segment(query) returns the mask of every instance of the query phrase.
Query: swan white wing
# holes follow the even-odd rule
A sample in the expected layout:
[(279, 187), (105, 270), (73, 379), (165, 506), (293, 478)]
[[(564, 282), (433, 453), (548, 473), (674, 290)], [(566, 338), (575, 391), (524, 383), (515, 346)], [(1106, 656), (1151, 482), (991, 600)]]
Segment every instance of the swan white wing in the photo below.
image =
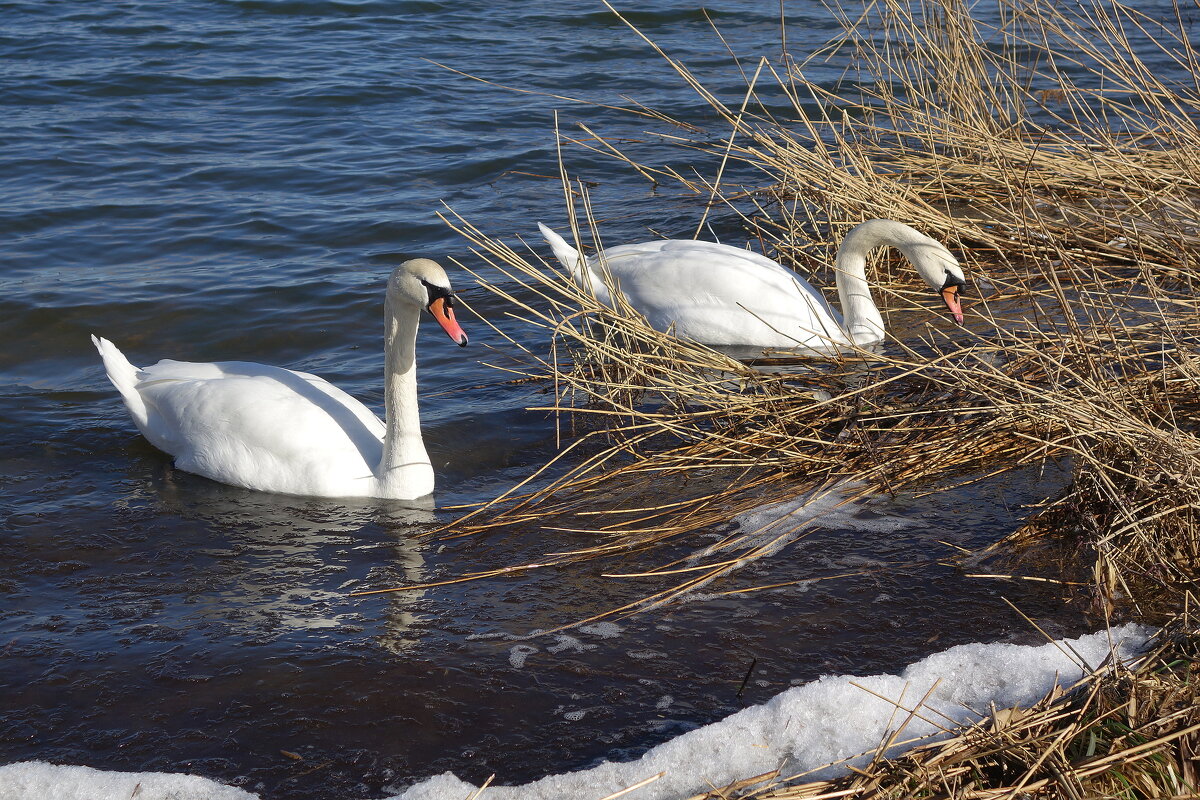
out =
[(233, 361), (213, 362), (184, 362), (171, 359), (163, 359), (154, 365), (139, 369), (139, 377), (144, 382), (166, 379), (191, 380), (226, 379), (232, 377), (261, 376), (287, 382), (298, 378), (308, 383), (312, 388), (329, 396), (352, 412), (359, 421), (382, 440), (386, 429), (384, 423), (368, 408), (353, 396), (322, 378), (313, 374), (252, 362)]
[(746, 261), (794, 278), (794, 274), (773, 260), (754, 251), (723, 244), (701, 240), (662, 239), (640, 243), (621, 245), (604, 250), (608, 257), (621, 257), (631, 255), (648, 255), (661, 253), (676, 254), (688, 254), (694, 257), (718, 260), (729, 259)]
[(635, 308), (644, 313), (652, 326), (663, 330), (673, 324), (678, 335), (712, 344), (754, 343), (780, 347), (801, 346), (817, 347), (845, 340), (841, 317), (809, 282), (765, 257), (743, 249), (708, 242), (684, 240), (667, 240), (615, 247), (605, 251), (605, 263), (614, 280)]
[(191, 363), (166, 360), (139, 371), (137, 390), (150, 411), (144, 433), (153, 444), (174, 456), (179, 468), (227, 483), (254, 489), (294, 494), (353, 495), (355, 486), (373, 479), (373, 470), (380, 458), (384, 425), (370, 410), (341, 390), (314, 375), (248, 362)]

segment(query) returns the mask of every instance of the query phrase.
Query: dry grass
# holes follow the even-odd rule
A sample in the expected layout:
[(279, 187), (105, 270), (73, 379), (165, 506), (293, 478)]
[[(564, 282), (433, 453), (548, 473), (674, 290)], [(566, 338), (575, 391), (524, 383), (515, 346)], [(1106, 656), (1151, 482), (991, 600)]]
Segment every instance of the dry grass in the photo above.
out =
[[(540, 525), (551, 543), (541, 566), (651, 549), (765, 503), (852, 486), (847, 498), (880, 491), (929, 490), (948, 481), (974, 480), (1043, 458), (1069, 454), (1077, 474), (1073, 488), (1012, 541), (1028, 541), (1030, 531), (1063, 530), (1086, 508), (1088, 533), (1069, 540), (1089, 558), (1096, 599), (1169, 610), (1176, 591), (1193, 586), (1200, 536), (1190, 517), (1200, 501), (1195, 424), (1200, 395), (1194, 346), (1200, 339), (1200, 316), (1192, 289), (1200, 241), (1194, 219), (1200, 191), (1200, 95), (1194, 82), (1167, 83), (1140, 59), (1146, 51), (1184, 69), (1200, 63), (1180, 21), (1163, 25), (1126, 6), (1097, 2), (1070, 13), (1045, 0), (1001, 0), (992, 26), (976, 21), (957, 0), (886, 1), (858, 17), (844, 16), (845, 34), (813, 58), (845, 61), (847, 92), (807, 81), (805, 62), (778, 69), (762, 61), (737, 102), (723, 103), (692, 78), (686, 67), (663, 54), (730, 127), (720, 138), (675, 120), (669, 141), (722, 156), (720, 175), (735, 161), (772, 179), (762, 186), (729, 186), (642, 164), (643, 175), (674, 180), (736, 210), (777, 256), (827, 285), (831, 250), (847, 227), (871, 216), (901, 219), (946, 241), (961, 256), (979, 294), (962, 329), (930, 316), (906, 271), (880, 259), (873, 279), (890, 327), (909, 331), (881, 352), (853, 351), (820, 363), (764, 357), (749, 362), (652, 330), (630, 307), (604, 307), (526, 247), (515, 248), (450, 214), (447, 218), (504, 279), (481, 281), (512, 304), (514, 318), (544, 330), (550, 352), (528, 351), (518, 374), (551, 382), (567, 448), (543, 473), (454, 524), (460, 535), (518, 525)], [(778, 529), (735, 536), (684, 564), (674, 560), (655, 571), (668, 585), (635, 607), (653, 607), (727, 574), (796, 536), (794, 520), (783, 518)], [(564, 178), (577, 245), (603, 251), (585, 188)], [(791, 101), (791, 119), (766, 112), (767, 79)], [(674, 487), (670, 503), (642, 489), (648, 477)], [(589, 137), (574, 144), (618, 151)]]
[[(667, 53), (661, 53), (728, 126), (716, 133), (639, 108), (668, 127), (663, 140), (722, 160), (712, 179), (637, 162), (590, 132), (568, 142), (622, 157), (652, 181), (678, 183), (711, 204), (735, 211), (768, 252), (827, 286), (833, 248), (850, 226), (873, 216), (900, 219), (946, 242), (962, 259), (977, 291), (963, 329), (930, 315), (906, 271), (881, 258), (873, 280), (890, 329), (907, 332), (879, 352), (853, 351), (817, 363), (769, 353), (750, 362), (652, 330), (631, 308), (600, 305), (527, 247), (514, 248), (451, 214), (446, 218), (504, 278), (483, 283), (513, 304), (512, 318), (543, 330), (549, 352), (526, 350), (519, 376), (547, 381), (566, 444), (560, 457), (524, 484), (454, 523), (458, 536), (531, 524), (546, 531), (548, 554), (536, 567), (656, 549), (765, 503), (835, 491), (848, 501), (876, 491), (929, 491), (1054, 457), (1069, 456), (1075, 480), (1017, 532), (962, 563), (1019, 569), (1023, 555), (1053, 551), (1062, 567), (1052, 579), (1085, 585), (1098, 610), (1172, 622), (1159, 647), (1138, 669), (1105, 671), (1028, 709), (1001, 711), (953, 739), (827, 783), (801, 784), (796, 776), (763, 776), (706, 797), (816, 798), (821, 797), (1195, 797), (1197, 633), (1189, 608), (1200, 566), (1200, 311), (1196, 298), (1200, 244), (1200, 62), (1184, 22), (1194, 5), (1162, 21), (1110, 0), (1002, 0), (973, 16), (961, 0), (877, 0), (852, 11), (838, 3), (845, 34), (802, 63), (758, 63), (741, 98), (718, 99)], [(775, 551), (804, 532), (787, 516), (757, 531), (743, 531), (647, 574), (665, 586), (617, 613), (659, 606)], [(603, 250), (584, 187), (563, 179), (574, 237), (581, 249)], [(839, 63), (846, 78), (832, 88), (805, 77), (817, 62)], [(726, 174), (764, 175), (761, 184), (729, 183)], [(787, 98), (787, 116), (767, 111), (780, 96)]]

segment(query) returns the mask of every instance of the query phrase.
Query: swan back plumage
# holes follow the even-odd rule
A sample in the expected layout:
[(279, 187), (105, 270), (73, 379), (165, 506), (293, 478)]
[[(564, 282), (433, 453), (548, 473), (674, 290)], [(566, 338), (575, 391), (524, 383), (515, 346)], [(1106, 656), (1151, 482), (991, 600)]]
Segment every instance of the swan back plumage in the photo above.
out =
[(372, 412), (348, 394), (315, 375), (251, 362), (195, 363), (165, 360), (143, 370), (137, 388), (151, 413), (145, 434), (152, 444), (173, 455), (178, 468), (225, 483), (263, 491), (300, 495), (339, 496), (366, 494), (380, 458), (385, 426)]
[(541, 231), (559, 260), (569, 269), (575, 281), (605, 305), (612, 305), (609, 284), (618, 289), (656, 330), (674, 330), (677, 335), (709, 344), (724, 345), (753, 344), (778, 347), (825, 347), (832, 343), (845, 343), (841, 316), (808, 282), (770, 259), (752, 251), (722, 244), (695, 240), (658, 240), (606, 248), (601, 255), (582, 259), (559, 235), (539, 222)]
[[(841, 316), (814, 288), (775, 262), (752, 251), (716, 243), (687, 240), (666, 240), (659, 242), (619, 246), (604, 251), (602, 262), (589, 260), (588, 271), (594, 284), (604, 285), (603, 269), (610, 271), (613, 283), (657, 330), (667, 330), (673, 325), (677, 332), (697, 341), (725, 345), (739, 344), (746, 339), (776, 342), (783, 347), (838, 338), (842, 325)], [(802, 309), (809, 324), (803, 329), (796, 328), (798, 309)]]

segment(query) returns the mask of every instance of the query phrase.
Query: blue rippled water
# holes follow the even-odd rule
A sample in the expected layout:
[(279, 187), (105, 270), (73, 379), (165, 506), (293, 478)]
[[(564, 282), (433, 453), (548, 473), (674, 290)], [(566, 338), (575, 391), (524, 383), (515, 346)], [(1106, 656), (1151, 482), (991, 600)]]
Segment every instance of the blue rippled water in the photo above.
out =
[[(111, 2), (0, 2), (0, 287), (0, 594), (0, 761), (38, 759), (115, 769), (195, 772), (275, 798), (369, 797), (448, 768), (477, 783), (496, 772), (502, 784), (633, 754), (823, 672), (892, 670), (950, 643), (1030, 635), (989, 586), (940, 568), (692, 604), (566, 638), (518, 639), (640, 597), (643, 587), (604, 579), (588, 569), (356, 600), (348, 592), (516, 562), (561, 545), (536, 536), (442, 543), (412, 537), (447, 517), (386, 506), (255, 495), (180, 472), (136, 434), (87, 337), (94, 332), (114, 340), (133, 361), (248, 359), (316, 372), (379, 408), (382, 281), (397, 262), (418, 254), (477, 263), (464, 242), (436, 216), (444, 203), (493, 235), (533, 237), (537, 220), (563, 225), (554, 136), (555, 115), (658, 147), (631, 116), (465, 79), (432, 61), (515, 87), (627, 106), (622, 94), (690, 119), (705, 119), (705, 108), (647, 46), (599, 4), (586, 1), (469, 3), (389, 0), (115, 0)], [(444, 505), (485, 499), (510, 486), (555, 451), (554, 421), (526, 409), (542, 398), (484, 366), (505, 344), (466, 314), (473, 346), (462, 351), (426, 328), (419, 346), (425, 429)], [(927, 553), (941, 539), (970, 545), (1011, 524), (1011, 511), (984, 491), (925, 501), (883, 503), (862, 513), (908, 520), (884, 533), (851, 521), (746, 574), (762, 583)], [(619, 163), (576, 149), (566, 155), (572, 170), (594, 182), (597, 210), (614, 242), (655, 230), (687, 236), (700, 212), (696, 199), (652, 188)], [(737, 98), (741, 78), (704, 14), (690, 3), (663, 2), (629, 12), (632, 19), (722, 95)], [(739, 57), (774, 55), (778, 48), (778, 4), (721, 0), (708, 12)], [(832, 19), (814, 2), (789, 5), (791, 48), (805, 52), (833, 33)], [(479, 313), (503, 319), (499, 304), (459, 272), (452, 280)], [(1006, 588), (1027, 609), (1055, 609), (1034, 587)], [(1059, 610), (1048, 626), (1064, 636), (1088, 625)], [(736, 691), (751, 660), (758, 666), (743, 695)]]

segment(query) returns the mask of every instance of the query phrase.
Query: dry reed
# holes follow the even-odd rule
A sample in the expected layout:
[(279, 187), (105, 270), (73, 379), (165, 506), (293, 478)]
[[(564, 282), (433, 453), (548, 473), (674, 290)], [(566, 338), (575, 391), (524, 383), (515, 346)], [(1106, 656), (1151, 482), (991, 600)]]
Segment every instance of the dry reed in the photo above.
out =
[[(1200, 565), (1200, 374), (1196, 260), (1200, 255), (1200, 61), (1180, 5), (1165, 21), (1115, 1), (1000, 0), (985, 15), (960, 0), (878, 0), (852, 12), (837, 4), (845, 34), (803, 62), (759, 63), (740, 98), (719, 100), (667, 53), (658, 50), (728, 127), (717, 135), (642, 107), (637, 112), (670, 126), (663, 140), (719, 158), (718, 176), (708, 179), (637, 161), (591, 131), (567, 142), (615, 155), (655, 182), (673, 181), (736, 214), (773, 255), (828, 286), (832, 247), (852, 224), (874, 217), (898, 218), (946, 242), (961, 256), (978, 292), (962, 329), (929, 317), (906, 272), (879, 258), (873, 280), (891, 329), (908, 331), (879, 352), (855, 351), (813, 363), (770, 352), (748, 361), (653, 330), (631, 308), (603, 306), (526, 247), (517, 249), (449, 213), (447, 219), (501, 278), (480, 281), (512, 304), (512, 318), (545, 331), (549, 353), (525, 349), (519, 376), (547, 381), (569, 445), (531, 481), (454, 522), (457, 536), (534, 524), (552, 541), (543, 561), (465, 578), (657, 549), (769, 502), (836, 492), (847, 501), (879, 491), (927, 491), (1057, 456), (1070, 457), (1074, 482), (1011, 537), (961, 563), (1016, 565), (1030, 551), (1055, 550), (1063, 569), (1045, 577), (1086, 587), (1098, 609), (1162, 621), (1178, 614), (1158, 648), (1135, 671), (1104, 670), (1028, 709), (1000, 711), (952, 739), (829, 782), (804, 784), (797, 776), (762, 776), (705, 797), (814, 798), (851, 797), (1106, 797), (1195, 796), (1197, 632), (1189, 608)], [(616, 613), (658, 606), (777, 550), (803, 532), (786, 516), (760, 530), (734, 532), (717, 544), (643, 574), (666, 586)], [(581, 249), (603, 250), (585, 187), (563, 179), (574, 238)], [(813, 65), (832, 61), (845, 68), (845, 80), (832, 88), (805, 77)], [(671, 481), (672, 497), (644, 489), (647, 479)], [(762, 185), (728, 182), (733, 173), (767, 175)], [(786, 119), (764, 96), (788, 100)]]
[[(1193, 220), (1200, 179), (1200, 96), (1195, 83), (1166, 83), (1141, 57), (1148, 50), (1182, 68), (1200, 63), (1180, 16), (1173, 28), (1122, 4), (1094, 2), (1071, 12), (1043, 0), (1000, 0), (993, 24), (980, 23), (958, 0), (887, 1), (858, 17), (842, 16), (846, 33), (818, 55), (844, 59), (853, 91), (836, 92), (804, 78), (808, 62), (758, 66), (743, 98), (724, 104), (664, 52), (664, 56), (730, 126), (720, 138), (677, 120), (670, 141), (719, 156), (772, 178), (765, 186), (707, 184), (665, 167), (638, 166), (659, 181), (673, 178), (731, 208), (783, 260), (827, 280), (832, 246), (847, 227), (871, 216), (901, 219), (946, 241), (961, 255), (980, 293), (962, 330), (930, 319), (906, 272), (880, 259), (874, 281), (892, 328), (906, 325), (911, 335), (880, 352), (853, 351), (816, 365), (765, 359), (750, 362), (653, 330), (627, 305), (603, 306), (526, 248), (515, 249), (449, 213), (447, 219), (503, 279), (480, 282), (512, 304), (512, 317), (547, 332), (549, 353), (526, 350), (520, 374), (554, 384), (552, 408), (570, 428), (570, 446), (536, 478), (455, 523), (459, 535), (518, 525), (539, 525), (555, 543), (538, 566), (648, 550), (766, 503), (853, 486), (846, 498), (879, 491), (928, 490), (948, 480), (973, 480), (1041, 458), (1069, 454), (1077, 474), (1073, 490), (1035, 520), (1041, 531), (1095, 504), (1085, 543), (1097, 598), (1169, 607), (1161, 598), (1194, 583), (1198, 536), (1189, 519), (1200, 500), (1194, 413), (1200, 404), (1193, 344), (1200, 335), (1200, 318), (1192, 291), (1199, 237)], [(798, 535), (786, 516), (777, 530), (736, 536), (683, 565), (675, 560), (651, 572), (671, 584), (636, 607), (653, 607), (729, 573)], [(577, 244), (603, 251), (585, 187), (565, 179)], [(792, 117), (782, 121), (760, 97), (767, 74), (790, 101)], [(679, 487), (669, 504), (641, 488), (648, 476)], [(574, 144), (619, 153), (617, 145), (589, 137)]]

